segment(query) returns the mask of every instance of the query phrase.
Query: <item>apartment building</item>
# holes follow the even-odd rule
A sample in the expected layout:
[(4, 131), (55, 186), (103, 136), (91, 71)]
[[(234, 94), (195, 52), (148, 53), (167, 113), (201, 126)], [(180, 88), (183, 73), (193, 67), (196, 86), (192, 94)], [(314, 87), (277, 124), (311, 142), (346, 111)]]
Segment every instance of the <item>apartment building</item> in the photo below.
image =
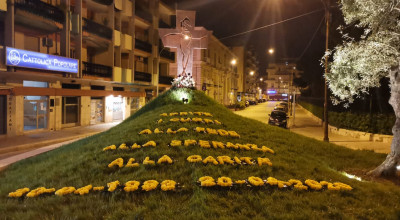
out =
[(66, 127), (86, 125), (123, 120), (129, 116), (154, 96), (170, 87), (173, 77), (169, 75), (169, 65), (175, 62), (175, 54), (167, 49), (163, 50), (157, 32), (159, 27), (170, 27), (174, 25), (174, 11), (161, 1), (156, 0), (0, 0), (0, 135), (14, 136), (30, 132), (39, 132), (45, 130), (59, 130)]
[(267, 70), (267, 79), (263, 80), (267, 89), (267, 94), (269, 99), (283, 100), (287, 100), (290, 95), (295, 94), (300, 94), (298, 88), (293, 84), (293, 80), (300, 77), (302, 73), (296, 68), (296, 64), (288, 61), (281, 61), (283, 62), (269, 64)]

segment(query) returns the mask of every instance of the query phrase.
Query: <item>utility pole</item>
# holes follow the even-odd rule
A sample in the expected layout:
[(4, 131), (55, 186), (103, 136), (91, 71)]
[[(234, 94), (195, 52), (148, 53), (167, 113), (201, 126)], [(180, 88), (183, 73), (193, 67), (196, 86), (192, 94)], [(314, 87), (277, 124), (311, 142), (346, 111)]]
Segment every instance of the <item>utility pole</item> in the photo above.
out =
[[(324, 79), (325, 84), (324, 87), (324, 135), (324, 139), (322, 139), (326, 142), (329, 142), (328, 131), (328, 89), (327, 85), (326, 76)], [(327, 0), (325, 4), (323, 1), (325, 8), (326, 30), (326, 52), (328, 52), (329, 48), (329, 37), (330, 17), (330, 4), (329, 0)], [(325, 76), (328, 74), (328, 56), (325, 56)]]

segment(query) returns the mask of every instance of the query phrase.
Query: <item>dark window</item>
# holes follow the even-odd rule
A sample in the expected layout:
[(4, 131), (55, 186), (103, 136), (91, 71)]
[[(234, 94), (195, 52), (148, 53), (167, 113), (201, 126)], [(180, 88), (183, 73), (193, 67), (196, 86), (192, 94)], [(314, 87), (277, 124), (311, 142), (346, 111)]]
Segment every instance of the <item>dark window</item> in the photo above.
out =
[(100, 86), (92, 85), (91, 88), (91, 90), (105, 90), (105, 86)]
[(122, 87), (113, 87), (113, 91), (124, 91), (124, 88)]
[(64, 89), (81, 89), (81, 85), (79, 84), (64, 84), (63, 82), (62, 87)]

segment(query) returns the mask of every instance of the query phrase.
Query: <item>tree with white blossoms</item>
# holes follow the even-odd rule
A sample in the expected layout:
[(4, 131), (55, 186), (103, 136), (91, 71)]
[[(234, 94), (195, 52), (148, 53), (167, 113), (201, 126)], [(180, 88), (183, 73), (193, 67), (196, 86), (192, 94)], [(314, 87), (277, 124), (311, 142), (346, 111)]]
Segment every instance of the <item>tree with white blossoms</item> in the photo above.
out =
[(396, 168), (400, 166), (400, 56), (400, 0), (340, 0), (340, 6), (346, 22), (347, 26), (355, 26), (364, 30), (361, 38), (357, 40), (344, 34), (344, 43), (333, 50), (333, 61), (330, 66), (330, 72), (325, 76), (330, 89), (335, 96), (334, 101), (335, 104), (342, 102), (348, 103), (352, 103), (355, 98), (367, 93), (369, 88), (380, 86), (380, 79), (384, 77), (390, 77), (391, 96), (389, 102), (393, 107), (396, 117), (396, 121), (392, 131), (394, 135), (391, 146), (391, 151), (384, 162), (378, 167), (368, 174), (375, 176), (392, 176), (396, 174)]

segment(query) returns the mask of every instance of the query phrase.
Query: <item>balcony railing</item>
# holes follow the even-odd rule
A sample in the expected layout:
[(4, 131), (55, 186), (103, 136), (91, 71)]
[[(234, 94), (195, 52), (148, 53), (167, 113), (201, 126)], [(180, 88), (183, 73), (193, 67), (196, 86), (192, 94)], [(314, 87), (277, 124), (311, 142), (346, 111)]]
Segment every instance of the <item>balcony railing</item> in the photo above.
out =
[(134, 75), (134, 79), (135, 81), (150, 82), (152, 81), (152, 75), (149, 73), (142, 72), (136, 71), (135, 71)]
[(174, 78), (170, 76), (161, 76), (160, 74), (159, 79), (159, 84), (172, 85), (172, 82)]
[(152, 46), (151, 44), (138, 39), (135, 39), (135, 48), (149, 53), (152, 53)]
[(92, 1), (96, 2), (100, 4), (107, 5), (111, 5), (113, 2), (113, 0), (94, 0)]
[(136, 16), (137, 16), (151, 23), (152, 21), (152, 15), (151, 13), (144, 10), (138, 9), (136, 9), (135, 12)]
[(83, 23), (82, 28), (83, 30), (98, 36), (111, 40), (112, 38), (113, 31), (112, 29), (108, 27), (97, 23), (93, 21), (86, 18), (83, 18)]
[(83, 63), (82, 74), (85, 76), (94, 76), (106, 78), (112, 78), (112, 75), (113, 71), (112, 67), (102, 65), (98, 64), (91, 63), (85, 62), (81, 62)]
[(168, 59), (172, 61), (175, 61), (175, 54), (174, 52), (170, 52), (170, 51), (163, 49), (165, 50), (161, 50), (161, 57)]
[(65, 18), (64, 12), (60, 9), (50, 4), (48, 4), (39, 0), (15, 0), (14, 4), (17, 10), (18, 9), (23, 10), (37, 15), (54, 21), (59, 23), (63, 23)]

